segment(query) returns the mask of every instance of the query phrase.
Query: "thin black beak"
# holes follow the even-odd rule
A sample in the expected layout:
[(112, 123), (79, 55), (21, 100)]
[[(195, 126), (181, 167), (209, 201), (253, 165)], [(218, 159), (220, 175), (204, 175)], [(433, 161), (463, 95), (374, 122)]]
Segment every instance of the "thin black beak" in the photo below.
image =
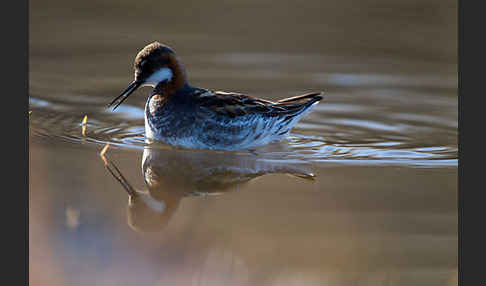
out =
[(121, 99), (113, 108), (114, 111), (121, 103), (127, 99), (130, 94), (134, 92), (137, 88), (141, 86), (142, 82), (140, 81), (132, 81), (129, 86), (118, 96), (108, 105), (108, 108), (112, 106), (117, 100), (121, 98)]

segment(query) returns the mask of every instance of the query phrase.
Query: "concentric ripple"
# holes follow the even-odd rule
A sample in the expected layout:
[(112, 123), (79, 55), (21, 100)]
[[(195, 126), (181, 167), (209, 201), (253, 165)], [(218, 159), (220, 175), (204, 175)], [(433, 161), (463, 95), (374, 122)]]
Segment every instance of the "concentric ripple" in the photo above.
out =
[[(305, 162), (329, 162), (363, 164), (401, 164), (415, 166), (457, 166), (457, 122), (454, 118), (454, 114), (448, 113), (450, 117), (441, 117), (436, 114), (407, 113), (406, 104), (383, 104), (383, 98), (379, 99), (382, 105), (369, 104), (370, 96), (365, 105), (353, 99), (342, 96), (339, 103), (324, 102), (319, 105), (295, 127), (287, 140), (256, 148), (254, 152), (266, 160), (283, 160)], [(116, 112), (107, 109), (101, 104), (74, 104), (63, 102), (56, 102), (30, 97), (30, 133), (34, 140), (55, 140), (67, 142), (99, 145), (108, 143), (122, 148), (133, 149), (141, 149), (145, 146), (144, 133), (143, 109), (126, 104), (119, 107)], [(453, 104), (438, 96), (434, 106), (442, 104), (442, 108), (452, 110)], [(85, 134), (82, 134), (82, 118), (88, 116)], [(172, 148), (163, 144), (156, 144), (162, 148)]]

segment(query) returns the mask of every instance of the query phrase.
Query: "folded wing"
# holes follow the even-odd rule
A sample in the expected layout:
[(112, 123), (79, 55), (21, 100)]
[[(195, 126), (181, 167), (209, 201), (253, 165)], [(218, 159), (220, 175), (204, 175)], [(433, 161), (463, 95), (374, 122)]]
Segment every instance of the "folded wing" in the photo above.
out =
[(272, 117), (277, 116), (290, 116), (299, 114), (315, 103), (323, 99), (323, 92), (315, 93), (310, 93), (294, 97), (283, 99), (276, 102), (267, 101), (238, 93), (231, 93), (219, 91), (207, 91), (199, 93), (197, 97), (199, 105), (203, 108), (211, 110), (219, 114), (227, 116), (232, 118), (252, 114), (259, 114)]

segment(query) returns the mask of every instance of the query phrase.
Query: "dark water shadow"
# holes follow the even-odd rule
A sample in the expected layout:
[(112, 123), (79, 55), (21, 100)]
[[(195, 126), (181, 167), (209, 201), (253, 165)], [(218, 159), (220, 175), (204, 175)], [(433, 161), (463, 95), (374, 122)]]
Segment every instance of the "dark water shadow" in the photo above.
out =
[(314, 174), (300, 164), (291, 164), (287, 161), (268, 160), (263, 156), (250, 152), (246, 154), (227, 152), (220, 152), (193, 150), (168, 150), (148, 147), (144, 148), (142, 163), (142, 173), (147, 190), (137, 190), (125, 177), (122, 172), (112, 160), (107, 155), (101, 155), (107, 170), (120, 184), (128, 194), (127, 223), (132, 229), (138, 232), (155, 232), (163, 230), (169, 223), (171, 218), (177, 210), (182, 199), (186, 197), (202, 197), (210, 195), (222, 195), (229, 192), (235, 191), (252, 180), (268, 174), (284, 174), (307, 180), (315, 180)]

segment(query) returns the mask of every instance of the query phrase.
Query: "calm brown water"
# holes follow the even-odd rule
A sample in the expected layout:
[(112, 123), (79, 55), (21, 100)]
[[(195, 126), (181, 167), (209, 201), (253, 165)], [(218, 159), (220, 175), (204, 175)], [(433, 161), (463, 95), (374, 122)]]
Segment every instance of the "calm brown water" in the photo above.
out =
[[(30, 152), (29, 273), (31, 285), (457, 285), (457, 80), (456, 1), (306, 1), (212, 1), (187, 3), (139, 1), (46, 2), (30, 1)], [(323, 89), (326, 98), (296, 126), (288, 140), (256, 149), (256, 155), (248, 152), (216, 152), (176, 149), (160, 144), (146, 146), (144, 142), (143, 109), (149, 88), (140, 89), (113, 113), (104, 107), (132, 81), (134, 56), (144, 46), (155, 39), (173, 47), (186, 65), (193, 86), (241, 92), (271, 100)], [(110, 142), (105, 164), (98, 152)], [(83, 137), (81, 121), (88, 114), (87, 131)]]

